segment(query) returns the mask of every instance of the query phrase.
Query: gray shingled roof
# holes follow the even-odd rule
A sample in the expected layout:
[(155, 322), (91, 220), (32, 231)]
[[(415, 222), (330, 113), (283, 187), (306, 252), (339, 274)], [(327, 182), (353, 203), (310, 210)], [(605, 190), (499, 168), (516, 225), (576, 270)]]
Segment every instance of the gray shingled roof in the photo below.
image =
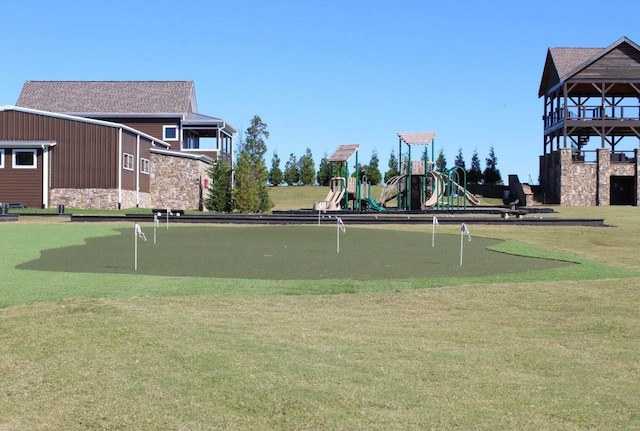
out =
[(547, 90), (558, 83), (563, 81), (565, 77), (581, 65), (587, 62), (592, 58), (602, 52), (604, 48), (549, 48), (546, 59), (542, 78), (539, 90), (539, 97), (545, 94)]
[[(132, 114), (185, 113), (189, 112), (190, 101), (192, 97), (195, 106), (195, 93), (193, 81), (26, 81), (17, 102), (17, 106), (52, 112), (67, 113), (109, 113)], [(194, 111), (197, 107), (191, 106)]]
[(550, 48), (549, 51), (558, 74), (561, 80), (580, 65), (588, 61), (593, 57), (601, 52), (605, 48)]

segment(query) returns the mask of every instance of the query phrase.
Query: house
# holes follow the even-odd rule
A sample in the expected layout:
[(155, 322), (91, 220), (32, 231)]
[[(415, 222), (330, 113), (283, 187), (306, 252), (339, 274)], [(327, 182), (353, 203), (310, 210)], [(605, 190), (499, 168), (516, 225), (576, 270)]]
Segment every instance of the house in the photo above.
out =
[(198, 113), (193, 81), (26, 81), (16, 106), (0, 106), (0, 202), (20, 202), (28, 206), (47, 207), (59, 204), (79, 208), (167, 207), (200, 210), (209, 185), (206, 172), (213, 160), (222, 159), (232, 165), (234, 128), (223, 120)]
[(544, 132), (543, 153), (540, 157), (540, 184), (547, 196), (553, 198), (562, 205), (573, 206), (616, 205), (638, 205), (640, 201), (639, 184), (640, 166), (638, 158), (640, 133), (640, 46), (624, 36), (607, 48), (549, 48), (547, 54), (538, 95), (544, 98), (544, 110), (543, 114)]

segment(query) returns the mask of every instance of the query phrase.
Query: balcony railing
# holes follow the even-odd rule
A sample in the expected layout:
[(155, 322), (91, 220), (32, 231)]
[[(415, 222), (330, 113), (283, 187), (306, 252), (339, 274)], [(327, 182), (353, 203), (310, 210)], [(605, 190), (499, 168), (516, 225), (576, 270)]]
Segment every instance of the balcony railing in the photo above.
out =
[[(607, 106), (585, 105), (573, 105), (567, 107), (568, 114), (567, 119), (574, 120), (640, 120), (640, 105), (625, 105)], [(565, 119), (564, 112), (564, 108), (558, 108), (553, 111), (548, 113), (544, 117), (545, 128), (550, 127), (560, 122)]]

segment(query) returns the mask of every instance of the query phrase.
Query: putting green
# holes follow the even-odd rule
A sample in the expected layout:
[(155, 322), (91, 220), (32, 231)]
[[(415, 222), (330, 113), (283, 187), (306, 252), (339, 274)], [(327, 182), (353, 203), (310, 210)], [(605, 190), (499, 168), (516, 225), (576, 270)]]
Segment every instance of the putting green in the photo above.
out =
[(118, 229), (119, 235), (87, 239), (86, 244), (42, 251), (40, 259), (20, 264), (16, 268), (33, 270), (93, 273), (115, 273), (272, 280), (293, 280), (342, 279), (367, 280), (478, 276), (543, 270), (576, 264), (554, 260), (519, 256), (492, 251), (487, 248), (501, 241), (479, 237), (463, 241), (463, 265), (460, 266), (461, 239), (459, 235), (435, 234), (435, 248), (431, 246), (431, 231), (422, 233), (349, 227), (339, 237), (339, 254), (337, 248), (337, 230), (335, 226), (262, 226), (240, 227), (216, 226), (172, 226), (167, 230), (163, 225), (157, 229), (157, 243), (153, 239), (153, 229), (148, 225), (143, 227), (148, 241), (138, 240), (138, 270), (134, 272), (134, 229)]

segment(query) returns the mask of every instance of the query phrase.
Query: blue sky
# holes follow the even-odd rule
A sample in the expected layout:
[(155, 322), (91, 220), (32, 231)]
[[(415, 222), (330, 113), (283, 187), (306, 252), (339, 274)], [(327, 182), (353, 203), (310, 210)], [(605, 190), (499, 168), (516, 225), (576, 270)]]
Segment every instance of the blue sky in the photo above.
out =
[(25, 80), (194, 80), (200, 113), (222, 118), (243, 132), (254, 115), (260, 115), (270, 133), (266, 162), (269, 167), (274, 150), (284, 164), (292, 153), (298, 158), (310, 147), (317, 164), (325, 153), (330, 155), (340, 144), (360, 144), (359, 161), (365, 164), (376, 150), (384, 173), (392, 149), (398, 152), (397, 132), (436, 131), (435, 152), (443, 150), (450, 168), (460, 148), (468, 167), (473, 153), (477, 149), (484, 169), (489, 150), (493, 145), (504, 182), (509, 174), (518, 174), (522, 182), (538, 182), (538, 157), (542, 151), (542, 101), (537, 95), (548, 47), (607, 47), (624, 35), (639, 44), (638, 0), (564, 0), (486, 0), (303, 0), (109, 1), (3, 0), (0, 33), (3, 60), (0, 83), (0, 105), (15, 104)]

